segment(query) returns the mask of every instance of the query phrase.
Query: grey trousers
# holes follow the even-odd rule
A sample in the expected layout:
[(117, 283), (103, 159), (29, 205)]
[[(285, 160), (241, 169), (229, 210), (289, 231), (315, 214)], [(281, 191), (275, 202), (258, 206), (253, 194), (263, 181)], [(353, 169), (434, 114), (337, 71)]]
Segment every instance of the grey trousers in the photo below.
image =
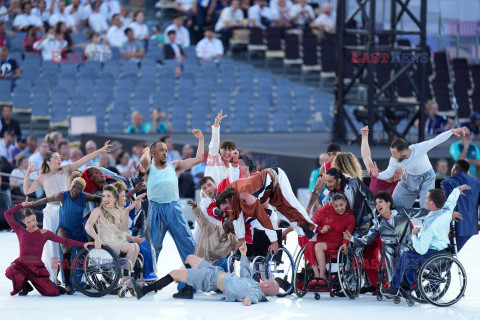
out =
[(431, 169), (423, 174), (414, 176), (407, 173), (403, 174), (401, 181), (397, 185), (392, 195), (395, 206), (402, 205), (407, 209), (412, 208), (414, 201), (419, 197), (419, 203), (421, 208), (426, 208), (425, 200), (428, 190), (435, 188), (435, 172)]

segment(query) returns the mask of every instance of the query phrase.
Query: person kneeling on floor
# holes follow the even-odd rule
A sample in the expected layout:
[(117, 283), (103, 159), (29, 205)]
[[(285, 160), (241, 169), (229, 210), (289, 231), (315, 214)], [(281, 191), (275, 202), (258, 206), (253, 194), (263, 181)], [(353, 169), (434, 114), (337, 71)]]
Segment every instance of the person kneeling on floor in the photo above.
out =
[(205, 292), (215, 291), (217, 288), (226, 294), (224, 300), (228, 302), (239, 301), (248, 306), (263, 301), (267, 301), (266, 296), (275, 296), (279, 291), (279, 284), (274, 280), (266, 280), (258, 283), (251, 278), (252, 271), (248, 260), (246, 256), (247, 248), (245, 244), (240, 247), (241, 259), (240, 277), (232, 273), (225, 273), (222, 268), (214, 266), (201, 258), (194, 255), (189, 255), (186, 260), (187, 269), (179, 270), (174, 270), (164, 277), (152, 284), (147, 286), (140, 286), (134, 282), (134, 287), (136, 294), (138, 300), (151, 291), (160, 290), (175, 281), (180, 281), (185, 282), (198, 290)]

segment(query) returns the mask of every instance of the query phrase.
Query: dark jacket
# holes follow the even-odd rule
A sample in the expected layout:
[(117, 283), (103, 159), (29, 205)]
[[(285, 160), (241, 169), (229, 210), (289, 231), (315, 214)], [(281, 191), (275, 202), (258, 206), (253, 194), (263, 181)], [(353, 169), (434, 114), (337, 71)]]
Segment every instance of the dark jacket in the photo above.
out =
[(393, 227), (382, 217), (376, 212), (376, 216), (373, 220), (373, 224), (367, 234), (363, 236), (354, 238), (353, 245), (355, 247), (364, 247), (370, 244), (379, 236), (381, 237), (382, 247), (389, 246), (395, 246), (401, 243), (406, 244), (411, 244), (411, 233), (413, 225), (410, 220), (412, 218), (418, 218), (416, 219), (424, 218), (428, 215), (429, 211), (425, 209), (405, 209), (402, 205), (392, 210), (396, 210), (397, 214), (393, 218), (395, 227)]
[(471, 190), (464, 190), (463, 192), (466, 196), (460, 196), (457, 201), (457, 205), (455, 209), (457, 211), (462, 215), (463, 220), (456, 221), (456, 236), (470, 236), (478, 234), (478, 208), (480, 189), (480, 182), (477, 178), (463, 172), (459, 172), (453, 176), (442, 181), (441, 186), (447, 198), (453, 190), (455, 188), (464, 184), (471, 186)]
[[(168, 43), (164, 45), (164, 53), (165, 59), (175, 59), (176, 57), (175, 52), (171, 44), (172, 43)], [(178, 46), (180, 50), (182, 57), (184, 54), (184, 52), (181, 46)]]

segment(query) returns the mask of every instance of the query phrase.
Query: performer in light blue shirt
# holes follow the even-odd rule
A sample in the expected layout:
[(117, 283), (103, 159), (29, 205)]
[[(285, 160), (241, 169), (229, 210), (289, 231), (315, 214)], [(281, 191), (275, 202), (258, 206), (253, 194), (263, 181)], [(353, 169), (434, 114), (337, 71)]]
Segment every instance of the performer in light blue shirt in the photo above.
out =
[(426, 207), (430, 212), (425, 219), (422, 227), (415, 226), (412, 231), (412, 243), (414, 250), (403, 253), (397, 265), (391, 286), (386, 291), (387, 294), (396, 295), (401, 284), (402, 284), (406, 291), (412, 290), (414, 286), (416, 278), (416, 272), (424, 261), (432, 254), (445, 250), (448, 246), (450, 242), (449, 237), (450, 226), (452, 219), (461, 218), (461, 215), (454, 211), (457, 201), (463, 190), (470, 190), (469, 185), (461, 185), (453, 190), (447, 200), (442, 190), (434, 189), (429, 190), (426, 196)]

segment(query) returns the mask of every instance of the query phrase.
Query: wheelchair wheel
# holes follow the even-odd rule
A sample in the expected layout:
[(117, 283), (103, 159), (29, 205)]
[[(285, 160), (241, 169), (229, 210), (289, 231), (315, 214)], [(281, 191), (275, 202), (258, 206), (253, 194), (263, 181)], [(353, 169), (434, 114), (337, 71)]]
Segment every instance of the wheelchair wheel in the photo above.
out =
[(110, 293), (117, 287), (121, 274), (121, 269), (119, 265), (119, 256), (110, 248), (105, 246), (100, 249), (95, 249), (94, 246), (90, 246), (88, 251), (85, 249), (80, 250), (72, 264), (73, 273), (73, 281), (77, 289), (84, 294), (90, 297), (101, 297)]
[(284, 297), (292, 293), (294, 289), (294, 270), (295, 266), (294, 263), (293, 258), (289, 252), (286, 248), (279, 248), (278, 253), (274, 255), (268, 254), (266, 262), (266, 279), (275, 279), (280, 278), (279, 282), (283, 283), (277, 296), (280, 297)]
[(313, 270), (309, 267), (307, 262), (304, 258), (305, 245), (299, 252), (296, 259), (295, 264), (294, 274), (293, 281), (295, 294), (299, 297), (303, 297), (307, 292), (307, 287), (310, 282), (313, 278)]
[(382, 300), (383, 294), (388, 287), (390, 286), (391, 282), (391, 268), (390, 263), (387, 258), (382, 257), (380, 261), (378, 272), (378, 293), (377, 298), (380, 300), (378, 301)]
[(453, 256), (449, 254), (435, 254), (428, 258), (422, 265), (417, 277), (417, 286), (423, 299), (436, 306), (443, 307), (452, 305), (459, 301), (465, 293), (467, 281), (467, 276), (464, 268), (458, 260)]
[(340, 249), (337, 257), (338, 269), (338, 273), (340, 285), (342, 290), (345, 295), (351, 299), (353, 299), (359, 295), (362, 283), (363, 258), (359, 255), (355, 255), (352, 249), (350, 247), (348, 254), (344, 254)]

